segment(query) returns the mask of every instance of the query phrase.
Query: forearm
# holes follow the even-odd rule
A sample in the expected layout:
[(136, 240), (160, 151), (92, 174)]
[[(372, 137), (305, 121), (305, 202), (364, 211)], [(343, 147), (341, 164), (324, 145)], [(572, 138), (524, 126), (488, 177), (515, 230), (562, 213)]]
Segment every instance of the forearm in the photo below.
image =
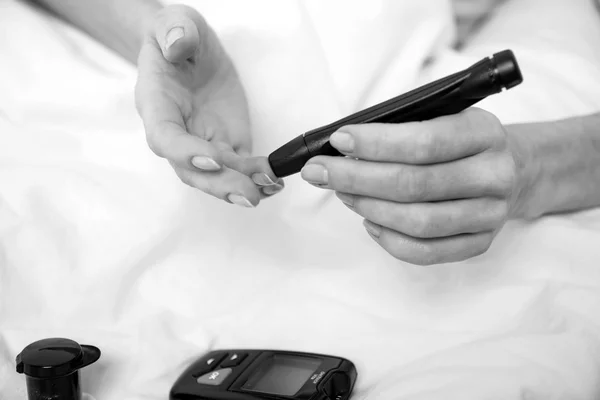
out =
[(37, 4), (48, 10), (80, 29), (119, 54), (129, 61), (135, 64), (143, 39), (143, 34), (155, 13), (163, 7), (159, 0), (32, 0)]
[(518, 174), (521, 184), (515, 195), (514, 218), (535, 218), (545, 214), (580, 210), (600, 206), (600, 113), (553, 122), (507, 126), (510, 141), (512, 145), (518, 167)]

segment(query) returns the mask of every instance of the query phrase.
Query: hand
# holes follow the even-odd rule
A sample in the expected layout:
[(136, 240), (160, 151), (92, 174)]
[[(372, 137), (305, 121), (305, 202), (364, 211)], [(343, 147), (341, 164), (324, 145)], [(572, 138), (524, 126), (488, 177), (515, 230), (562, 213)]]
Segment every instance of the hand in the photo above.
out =
[(368, 124), (343, 127), (330, 138), (331, 145), (348, 157), (333, 157), (321, 156), (311, 159), (303, 169), (301, 175), (307, 181), (320, 187), (335, 190), (338, 196), (349, 208), (363, 217), (367, 231), (378, 244), (396, 258), (413, 264), (426, 265), (460, 261), (485, 253), (511, 213), (518, 187), (516, 164), (503, 126), (491, 113), (473, 108), (457, 115), (441, 117), (427, 122), (396, 124)]
[(178, 5), (165, 7), (157, 15), (152, 29), (147, 33), (138, 58), (139, 73), (136, 88), (136, 106), (144, 124), (148, 144), (154, 153), (168, 160), (181, 180), (187, 184), (226, 201), (248, 207), (256, 206), (262, 198), (269, 196), (283, 189), (283, 181), (275, 177), (265, 157), (249, 157), (251, 150), (251, 138), (246, 97), (234, 66), (214, 33), (199, 13), (190, 7)]

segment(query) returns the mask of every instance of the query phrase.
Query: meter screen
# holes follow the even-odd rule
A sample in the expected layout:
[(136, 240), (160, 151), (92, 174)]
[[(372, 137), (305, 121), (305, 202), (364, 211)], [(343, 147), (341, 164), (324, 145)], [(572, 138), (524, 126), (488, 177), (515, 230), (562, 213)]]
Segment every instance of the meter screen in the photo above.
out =
[(246, 390), (285, 396), (292, 396), (297, 393), (321, 364), (321, 360), (317, 358), (312, 358), (289, 355), (274, 355), (261, 363), (242, 388)]

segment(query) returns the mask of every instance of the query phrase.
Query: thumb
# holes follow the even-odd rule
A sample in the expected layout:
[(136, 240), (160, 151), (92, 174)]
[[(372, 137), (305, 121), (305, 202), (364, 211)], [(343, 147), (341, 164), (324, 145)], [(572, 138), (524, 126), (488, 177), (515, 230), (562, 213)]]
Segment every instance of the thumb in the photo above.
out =
[(160, 13), (155, 24), (155, 32), (156, 38), (165, 59), (172, 63), (179, 63), (194, 57), (200, 50), (201, 43), (199, 30), (208, 31), (209, 29), (201, 15), (195, 10), (190, 7), (181, 5), (166, 6)]

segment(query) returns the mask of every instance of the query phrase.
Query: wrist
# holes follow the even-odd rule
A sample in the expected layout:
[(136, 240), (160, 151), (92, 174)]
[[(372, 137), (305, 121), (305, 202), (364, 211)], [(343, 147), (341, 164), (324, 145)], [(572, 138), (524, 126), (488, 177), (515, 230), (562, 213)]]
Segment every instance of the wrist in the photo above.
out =
[(551, 122), (511, 125), (506, 127), (509, 141), (509, 146), (515, 160), (516, 168), (516, 180), (511, 218), (534, 219), (546, 214), (582, 210), (600, 205), (600, 135), (600, 115), (573, 118)]
[(135, 64), (145, 36), (150, 28), (157, 13), (164, 7), (159, 0), (35, 0), (37, 4), (80, 29), (130, 62)]
[(531, 142), (531, 138), (527, 135), (529, 124), (519, 124), (515, 125), (510, 125), (506, 127), (509, 151), (511, 152), (515, 165), (515, 177), (513, 190), (510, 203), (509, 218), (514, 219), (523, 219), (535, 218), (536, 210), (541, 209), (540, 205), (535, 204), (536, 199), (535, 192), (537, 182), (539, 182), (540, 168), (534, 155), (535, 151)]

